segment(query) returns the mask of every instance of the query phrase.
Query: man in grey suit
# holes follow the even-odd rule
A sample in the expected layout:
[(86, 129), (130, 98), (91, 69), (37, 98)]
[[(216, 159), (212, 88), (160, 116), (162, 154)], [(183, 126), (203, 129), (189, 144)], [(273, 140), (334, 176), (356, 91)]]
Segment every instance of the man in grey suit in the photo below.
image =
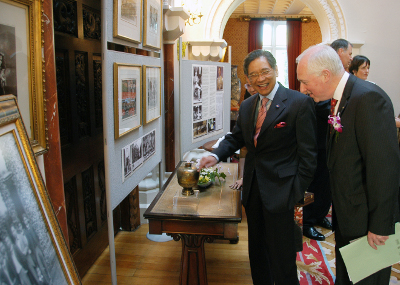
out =
[[(395, 223), (398, 219), (398, 200), (400, 165), (400, 158), (395, 123), (393, 119), (394, 112), (391, 100), (383, 90), (375, 84), (359, 79), (345, 71), (338, 55), (331, 47), (323, 45), (310, 47), (297, 58), (298, 63), (297, 74), (302, 88), (317, 102), (329, 99), (337, 100), (337, 104), (333, 110), (335, 115), (340, 117), (341, 131), (338, 125), (332, 129), (328, 140), (327, 155), (327, 162), (330, 174), (331, 188), (333, 200), (333, 225), (335, 232), (336, 248), (336, 284), (353, 284), (349, 279), (346, 268), (338, 248), (348, 244), (352, 240), (366, 235), (369, 245), (376, 250), (378, 246), (384, 246), (385, 242), (394, 231)], [(390, 266), (364, 279), (356, 284), (388, 284), (390, 276)]]
[[(296, 254), (294, 224), (294, 205), (304, 197), (304, 193), (312, 180), (316, 165), (317, 146), (316, 141), (316, 124), (314, 102), (310, 97), (293, 90), (287, 89), (276, 81), (278, 71), (275, 59), (269, 51), (257, 50), (250, 53), (244, 60), (244, 72), (249, 82), (258, 93), (243, 101), (240, 108), (237, 122), (231, 134), (225, 136), (225, 138), (213, 152), (213, 156), (206, 156), (201, 159), (199, 169), (215, 165), (218, 160), (225, 160), (237, 150), (246, 145), (248, 151), (245, 160), (242, 198), (246, 213), (248, 225), (249, 255), (253, 284), (284, 285), (292, 285), (299, 284), (297, 277)], [(266, 117), (261, 120), (262, 115)]]

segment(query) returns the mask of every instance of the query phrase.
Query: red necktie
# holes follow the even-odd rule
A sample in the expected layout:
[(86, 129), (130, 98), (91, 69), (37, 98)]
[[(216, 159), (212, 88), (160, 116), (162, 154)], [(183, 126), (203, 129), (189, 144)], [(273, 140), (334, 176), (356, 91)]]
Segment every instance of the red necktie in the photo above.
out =
[(263, 98), (262, 100), (261, 107), (258, 114), (255, 131), (254, 140), (254, 145), (257, 146), (257, 139), (259, 135), (261, 128), (262, 125), (266, 115), (266, 105), (269, 100), (268, 98)]
[(331, 104), (330, 115), (333, 116), (334, 116), (335, 107), (337, 103), (338, 100), (332, 98), (331, 100)]

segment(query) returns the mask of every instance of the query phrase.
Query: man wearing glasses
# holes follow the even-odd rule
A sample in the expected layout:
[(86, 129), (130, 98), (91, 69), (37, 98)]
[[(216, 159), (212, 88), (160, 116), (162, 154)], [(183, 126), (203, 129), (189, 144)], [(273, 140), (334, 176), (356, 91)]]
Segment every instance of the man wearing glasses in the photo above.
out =
[(244, 61), (244, 72), (248, 81), (258, 93), (242, 102), (237, 122), (231, 134), (227, 135), (210, 156), (202, 157), (199, 168), (213, 166), (219, 161), (225, 160), (237, 150), (246, 146), (248, 151), (244, 168), (242, 200), (246, 211), (248, 226), (249, 256), (252, 275), (254, 284), (286, 285), (299, 284), (297, 276), (294, 222), (294, 205), (302, 199), (307, 188), (312, 180), (316, 165), (317, 150), (315, 110), (313, 100), (304, 94), (286, 88), (276, 81), (278, 73), (275, 59), (269, 51), (257, 50), (248, 54)]

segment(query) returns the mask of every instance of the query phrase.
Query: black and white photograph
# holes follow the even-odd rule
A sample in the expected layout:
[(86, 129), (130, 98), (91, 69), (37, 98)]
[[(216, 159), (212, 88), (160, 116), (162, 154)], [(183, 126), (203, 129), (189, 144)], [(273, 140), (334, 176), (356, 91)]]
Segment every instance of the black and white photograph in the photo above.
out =
[(197, 121), (202, 119), (202, 105), (200, 104), (198, 104), (193, 106), (193, 121)]
[(16, 58), (15, 56), (16, 50), (15, 27), (0, 24), (0, 95), (12, 94), (18, 97), (17, 90)]
[(152, 110), (158, 106), (157, 102), (158, 88), (159, 90), (158, 83), (158, 79), (160, 78), (152, 77), (148, 77), (147, 80), (147, 88), (148, 86), (147, 93), (147, 97), (148, 109), (151, 110)]
[(207, 134), (207, 120), (206, 120), (194, 123), (193, 124), (193, 138), (196, 138)]
[(143, 28), (144, 34), (143, 45), (146, 46), (157, 49), (161, 49), (162, 27), (162, 21), (163, 1), (159, 0), (144, 0), (144, 30)]
[(202, 102), (202, 67), (198, 66), (194, 66), (193, 69), (193, 103), (197, 103)]
[(147, 134), (143, 137), (143, 157), (145, 161), (155, 153), (155, 130), (153, 130), (153, 131)]
[(222, 91), (223, 89), (223, 68), (222, 66), (218, 66), (217, 69), (217, 76), (216, 81), (217, 91)]
[(151, 5), (150, 6), (150, 31), (155, 34), (157, 33), (158, 29), (158, 9), (157, 9)]
[(142, 142), (142, 138), (141, 138), (139, 139), (138, 139), (130, 145), (132, 161), (132, 171), (136, 170), (141, 164), (142, 166), (143, 161)]
[(144, 123), (146, 124), (160, 117), (161, 115), (161, 67), (155, 66), (143, 65), (143, 80), (144, 84), (143, 103), (144, 119)]
[(0, 253), (1, 281), (10, 282), (4, 284), (67, 284), (45, 225), (42, 220), (41, 215), (32, 190), (31, 185), (18, 149), (15, 138), (12, 131), (0, 136)]
[(216, 130), (215, 122), (215, 118), (212, 118), (207, 120), (208, 124), (208, 132), (212, 132)]
[(132, 162), (130, 148), (131, 147), (127, 146), (123, 148), (122, 151), (123, 166), (124, 176), (125, 178), (129, 176), (131, 174), (132, 170)]

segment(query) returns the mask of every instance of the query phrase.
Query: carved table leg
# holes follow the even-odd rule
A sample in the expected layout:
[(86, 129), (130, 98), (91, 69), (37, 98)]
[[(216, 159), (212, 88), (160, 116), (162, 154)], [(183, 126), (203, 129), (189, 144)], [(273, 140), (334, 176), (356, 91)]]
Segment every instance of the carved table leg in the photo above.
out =
[(206, 264), (205, 259), (204, 242), (206, 241), (210, 243), (213, 242), (214, 238), (210, 236), (199, 235), (191, 234), (171, 234), (175, 241), (182, 240), (182, 252), (180, 274), (180, 285), (208, 285), (207, 279)]

